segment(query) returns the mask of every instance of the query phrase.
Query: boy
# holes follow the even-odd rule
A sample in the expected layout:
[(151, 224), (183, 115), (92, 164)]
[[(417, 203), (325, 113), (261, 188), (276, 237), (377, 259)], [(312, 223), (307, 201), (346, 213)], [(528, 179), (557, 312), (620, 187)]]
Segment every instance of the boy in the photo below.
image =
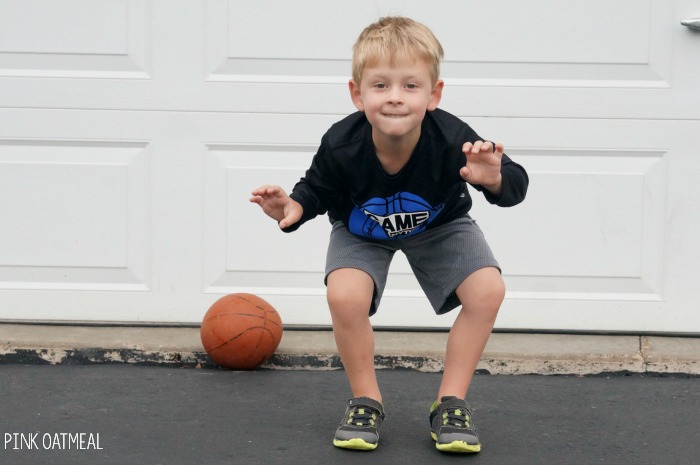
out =
[(374, 337), (369, 317), (376, 312), (383, 292), (391, 259), (396, 250), (403, 251), (437, 315), (463, 305), (449, 333), (442, 381), (430, 414), (431, 434), (439, 450), (451, 452), (479, 452), (480, 446), (466, 398), (472, 376), (491, 332), (506, 290), (498, 266), (477, 224), (467, 215), (472, 203), (466, 183), (481, 191), (489, 202), (506, 208), (523, 201), (529, 180), (524, 169), (503, 154), (503, 145), (482, 140), (466, 123), (438, 108), (444, 84), (438, 77), (443, 48), (428, 28), (408, 18), (386, 17), (364, 29), (353, 48), (353, 72), (348, 89), (358, 111), (335, 124), (326, 133), (308, 171), (288, 196), (281, 187), (265, 185), (253, 191), (251, 201), (258, 204), (286, 233), (297, 229), (301, 224), (327, 211), (332, 227), (326, 266), (327, 295), (337, 347), (353, 393), (333, 442), (336, 447), (365, 450), (377, 448), (384, 411), (374, 368)]

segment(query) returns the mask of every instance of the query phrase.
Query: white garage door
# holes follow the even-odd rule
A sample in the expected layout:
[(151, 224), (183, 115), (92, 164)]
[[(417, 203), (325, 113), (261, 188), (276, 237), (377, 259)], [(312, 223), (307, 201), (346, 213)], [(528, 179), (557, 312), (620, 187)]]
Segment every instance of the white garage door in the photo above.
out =
[[(443, 108), (464, 118), (484, 136), (504, 143), (508, 153), (530, 171), (531, 185), (527, 202), (513, 209), (500, 209), (477, 202), (474, 211), (503, 266), (509, 292), (497, 324), (501, 328), (700, 332), (696, 283), (700, 281), (699, 200), (700, 35), (679, 23), (700, 15), (700, 4), (689, 0), (483, 1), (277, 1), (1, 0), (0, 5), (0, 319), (197, 323), (210, 303), (223, 294), (245, 291), (261, 294), (278, 308), (286, 324), (329, 325), (322, 276), (329, 224), (323, 217), (286, 236), (247, 199), (250, 189), (267, 181), (290, 187), (303, 173), (328, 125), (354, 110), (347, 94), (350, 48), (361, 28), (383, 14), (412, 15), (432, 28), (445, 46)], [(377, 326), (446, 327), (453, 316), (434, 317), (402, 256), (394, 263), (382, 309), (374, 320)]]

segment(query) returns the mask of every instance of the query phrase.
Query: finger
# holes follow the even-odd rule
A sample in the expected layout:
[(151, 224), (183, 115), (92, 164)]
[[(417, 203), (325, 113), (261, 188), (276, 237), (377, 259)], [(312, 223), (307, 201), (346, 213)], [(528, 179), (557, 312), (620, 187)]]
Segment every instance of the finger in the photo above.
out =
[(270, 196), (275, 195), (279, 192), (279, 188), (276, 186), (269, 185), (264, 187), (264, 194)]
[(283, 197), (283, 190), (278, 186), (263, 186), (251, 193), (255, 196), (259, 196), (263, 199), (279, 198)]
[(495, 152), (495, 143), (487, 140), (483, 141), (480, 148), (480, 152), (485, 152), (483, 153), (490, 152)]
[(470, 168), (467, 166), (460, 168), (460, 174), (462, 178), (466, 181), (468, 181), (471, 177), (472, 171), (471, 173), (471, 168)]
[(271, 186), (269, 185), (264, 185), (254, 189), (251, 193), (252, 195), (257, 196), (264, 195)]
[(493, 151), (493, 153), (500, 153), (502, 154), (504, 149), (503, 144), (490, 141), (484, 141), (483, 145), (482, 146), (482, 151), (484, 152)]
[(280, 198), (284, 197), (284, 190), (279, 186), (274, 185), (276, 186), (270, 186), (267, 190), (267, 195)]
[(482, 141), (477, 141), (473, 143), (469, 142), (465, 143), (462, 148), (463, 153), (468, 156), (470, 154), (477, 154), (481, 152), (483, 143)]
[(284, 229), (296, 222), (291, 218), (292, 214), (287, 214), (283, 219), (278, 222), (278, 227), (279, 225), (280, 229)]
[(477, 154), (481, 152), (482, 150), (483, 145), (483, 141), (477, 141), (473, 143), (473, 145), (471, 151), (472, 154)]

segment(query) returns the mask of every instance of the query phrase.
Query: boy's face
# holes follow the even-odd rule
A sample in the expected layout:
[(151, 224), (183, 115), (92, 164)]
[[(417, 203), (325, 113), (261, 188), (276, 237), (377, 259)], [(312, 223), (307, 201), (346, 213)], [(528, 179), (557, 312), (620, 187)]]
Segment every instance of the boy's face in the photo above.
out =
[(351, 80), (349, 84), (352, 100), (358, 110), (364, 112), (373, 129), (373, 139), (386, 138), (396, 141), (405, 138), (409, 141), (417, 143), (420, 133), (421, 124), (426, 112), (436, 109), (440, 100), (444, 83), (440, 79), (433, 85), (428, 65), (422, 60), (404, 60), (396, 60), (394, 66), (382, 60), (367, 65), (363, 71), (360, 85)]

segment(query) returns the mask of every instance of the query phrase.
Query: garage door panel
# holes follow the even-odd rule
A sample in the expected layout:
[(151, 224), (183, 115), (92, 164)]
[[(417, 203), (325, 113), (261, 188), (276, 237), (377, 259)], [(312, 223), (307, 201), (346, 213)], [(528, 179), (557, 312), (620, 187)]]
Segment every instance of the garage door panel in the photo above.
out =
[(280, 288), (322, 286), (326, 247), (330, 225), (324, 216), (301, 227), (303, 232), (283, 234), (274, 221), (262, 212), (259, 206), (246, 202), (253, 188), (267, 184), (281, 185), (289, 192), (308, 167), (315, 152), (316, 146), (208, 144), (206, 149), (205, 200), (205, 228), (206, 242), (205, 271), (208, 281), (205, 285), (206, 292), (233, 292), (237, 289), (253, 285), (269, 294)]
[[(662, 245), (660, 221), (663, 217), (665, 165), (662, 152), (617, 152), (541, 149), (537, 155), (512, 149), (509, 153), (528, 168), (531, 184), (527, 199), (522, 205), (504, 212), (496, 211), (480, 202), (474, 210), (474, 215), (495, 232), (494, 246), (512, 255), (509, 266), (511, 272), (520, 275), (528, 273), (538, 276), (552, 275), (590, 277), (597, 276), (620, 277), (640, 276), (645, 262), (659, 260), (658, 250)], [(510, 235), (502, 232), (518, 227), (517, 241), (512, 241)], [(524, 244), (539, 244), (539, 247), (522, 247)]]
[[(673, 58), (674, 35), (686, 32), (668, 25), (678, 23), (674, 5), (668, 2), (621, 0), (599, 2), (460, 2), (441, 8), (416, 2), (360, 2), (352, 12), (320, 0), (303, 2), (304, 6), (324, 17), (343, 17), (343, 22), (318, 22), (313, 14), (291, 23), (284, 8), (297, 8), (299, 4), (289, 4), (263, 24), (256, 20), (257, 11), (238, 2), (210, 3), (208, 17), (213, 26), (207, 33), (208, 81), (270, 83), (262, 88), (252, 84), (250, 89), (256, 97), (239, 103), (254, 112), (257, 101), (272, 92), (273, 100), (284, 106), (295, 104), (288, 96), (293, 93), (312, 94), (319, 92), (319, 84), (329, 85), (317, 99), (302, 106), (313, 112), (348, 112), (345, 100), (328, 97), (341, 94), (349, 75), (350, 63), (349, 44), (353, 43), (359, 30), (378, 15), (399, 11), (421, 18), (436, 31), (446, 50), (442, 73), (448, 85), (445, 95), (446, 102), (457, 112), (468, 111), (470, 115), (489, 115), (502, 102), (508, 106), (498, 109), (530, 116), (535, 112), (570, 111), (575, 108), (574, 117), (584, 113), (598, 116), (601, 106), (606, 113), (623, 111), (645, 99), (649, 105), (673, 106), (668, 89), (673, 87)], [(531, 106), (521, 106), (521, 87), (540, 88), (542, 92)], [(561, 99), (549, 90), (565, 87), (566, 99)], [(499, 97), (515, 85), (515, 99)], [(280, 34), (288, 39), (280, 43), (264, 39)], [(649, 107), (642, 106), (625, 115), (638, 115)], [(592, 88), (606, 88), (606, 92), (590, 93)], [(609, 89), (630, 89), (622, 95)], [(665, 89), (664, 93), (648, 94), (653, 89)], [(486, 88), (475, 93), (474, 86)], [(685, 107), (673, 110), (692, 111)], [(461, 31), (456, 34), (441, 31)], [(323, 30), (332, 26), (333, 32)]]
[(150, 17), (150, 2), (124, 1), (91, 2), (82, 0), (68, 0), (60, 2), (41, 0), (7, 0), (0, 5), (0, 76), (40, 77), (45, 78), (100, 78), (147, 79)]
[(0, 230), (0, 281), (5, 289), (25, 288), (110, 289), (145, 289), (148, 269), (147, 242), (148, 193), (146, 188), (148, 147), (145, 143), (20, 139), (0, 140), (0, 182), (3, 194), (0, 198), (0, 215), (3, 219), (3, 226)]
[[(110, 168), (134, 173), (135, 184), (125, 191), (143, 220), (136, 218), (127, 226), (138, 249), (128, 253), (143, 264), (120, 268), (72, 268), (75, 273), (87, 270), (100, 279), (93, 289), (140, 290), (144, 292), (101, 295), (99, 291), (40, 295), (29, 291), (17, 299), (23, 283), (37, 283), (41, 289), (90, 289), (86, 273), (65, 283), (53, 276), (71, 267), (6, 266), (2, 269), (11, 280), (3, 315), (8, 318), (197, 322), (206, 306), (220, 294), (243, 291), (258, 293), (276, 305), (287, 324), (328, 324), (322, 273), (329, 226), (325, 217), (318, 218), (292, 234), (285, 234), (248, 199), (251, 188), (270, 181), (290, 188), (307, 167), (316, 144), (315, 135), (327, 128), (327, 119), (292, 116), (154, 113), (62, 112), (64, 147), (53, 139), (44, 143), (47, 148), (31, 156), (6, 143), (3, 161), (53, 161), (51, 145), (59, 145), (61, 157), (75, 163), (99, 164), (99, 154), (115, 149), (114, 155), (102, 157)], [(693, 313), (682, 310), (692, 289), (686, 276), (700, 258), (690, 239), (697, 234), (697, 223), (683, 213), (697, 198), (690, 179), (678, 175), (694, 171), (692, 147), (697, 124), (650, 121), (521, 120), (504, 118), (469, 121), (507, 143), (509, 155), (526, 166), (533, 178), (526, 202), (509, 210), (490, 206), (476, 196), (474, 213), (504, 269), (509, 294), (498, 322), (499, 328), (588, 329), (693, 331)], [(380, 314), (373, 319), (376, 326), (447, 327), (453, 315), (437, 319), (400, 254), (392, 267)], [(2, 130), (21, 135), (56, 116), (25, 110)], [(285, 129), (264, 142), (255, 141), (270, 122)], [(576, 131), (585, 123), (592, 134), (617, 136), (601, 140)], [(103, 137), (104, 143), (74, 141), (81, 134)], [(128, 270), (139, 278), (110, 275)], [(606, 320), (589, 319), (587, 314), (606, 314)], [(586, 190), (601, 190), (592, 203)], [(149, 133), (154, 139), (148, 142), (125, 142), (142, 139)], [(149, 250), (146, 244), (149, 226), (153, 232)], [(43, 298), (51, 298), (51, 308), (40, 305)], [(94, 301), (100, 301), (101, 312), (93, 312)], [(539, 132), (552, 134), (551, 139), (541, 139)], [(19, 115), (15, 110), (5, 110), (4, 115)], [(100, 250), (103, 258), (115, 250)], [(592, 217), (583, 222), (580, 211)], [(551, 258), (553, 251), (566, 256)]]
[[(582, 2), (482, 2), (362, 1), (351, 6), (317, 0), (286, 3), (249, 2), (214, 0), (203, 2), (169, 2), (167, 6), (145, 1), (128, 0), (105, 3), (77, 2), (71, 12), (54, 2), (5, 2), (3, 18), (7, 24), (26, 24), (29, 30), (41, 29), (31, 25), (34, 11), (57, 12), (57, 25), (42, 33), (23, 34), (20, 26), (11, 26), (0, 39), (0, 76), (4, 76), (0, 97), (8, 107), (117, 109), (344, 114), (354, 110), (347, 96), (346, 83), (350, 75), (350, 48), (361, 28), (379, 15), (401, 13), (419, 18), (435, 30), (447, 50), (442, 74), (448, 84), (442, 106), (457, 113), (480, 116), (653, 118), (657, 117), (698, 118), (700, 105), (688, 105), (684, 91), (693, 88), (691, 77), (700, 73), (700, 61), (677, 57), (693, 55), (700, 37), (678, 23), (694, 14), (691, 1), (629, 0)], [(60, 33), (64, 29), (73, 29), (73, 36)]]

